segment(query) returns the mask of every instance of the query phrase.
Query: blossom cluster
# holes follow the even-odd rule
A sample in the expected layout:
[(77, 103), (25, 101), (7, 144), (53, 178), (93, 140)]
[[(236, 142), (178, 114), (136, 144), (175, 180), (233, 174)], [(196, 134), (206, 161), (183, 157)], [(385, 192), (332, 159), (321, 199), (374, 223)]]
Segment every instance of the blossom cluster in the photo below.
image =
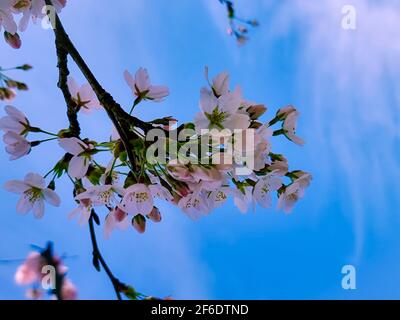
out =
[[(26, 292), (26, 297), (33, 300), (41, 299), (44, 295), (45, 291), (44, 289), (50, 288), (49, 293), (52, 298), (57, 298), (55, 292), (58, 291), (58, 298), (65, 300), (77, 300), (77, 289), (70, 279), (66, 276), (68, 269), (57, 255), (53, 254), (51, 244), (48, 244), (47, 248), (30, 252), (25, 260), (17, 269), (15, 275), (15, 281), (18, 285), (31, 287)], [(55, 270), (53, 275), (50, 270)], [(57, 288), (57, 284), (61, 287)]]
[[(27, 174), (23, 181), (14, 180), (6, 183), (4, 188), (21, 196), (17, 206), (17, 212), (26, 213), (32, 210), (37, 218), (43, 217), (45, 201), (54, 206), (60, 206), (60, 199), (55, 192), (56, 180), (66, 175), (72, 181), (74, 197), (77, 206), (69, 216), (78, 218), (80, 224), (86, 224), (94, 209), (104, 208), (104, 235), (108, 238), (114, 229), (125, 229), (131, 224), (140, 233), (144, 233), (148, 220), (157, 223), (163, 218), (155, 203), (160, 200), (166, 201), (178, 207), (191, 218), (197, 219), (222, 205), (231, 197), (241, 212), (246, 212), (257, 204), (264, 208), (272, 207), (275, 195), (278, 207), (289, 214), (297, 201), (303, 196), (312, 179), (311, 175), (301, 170), (290, 171), (287, 159), (283, 155), (272, 152), (272, 140), (274, 136), (283, 136), (300, 146), (305, 142), (296, 135), (296, 126), (299, 113), (292, 105), (280, 108), (270, 122), (260, 123), (260, 118), (267, 110), (266, 106), (243, 99), (240, 87), (230, 90), (229, 76), (225, 71), (209, 80), (207, 67), (205, 74), (208, 85), (200, 90), (200, 112), (196, 114), (193, 122), (179, 125), (170, 117), (153, 120), (146, 124), (151, 128), (147, 131), (131, 122), (129, 132), (130, 138), (128, 146), (124, 144), (118, 132), (114, 131), (108, 141), (99, 142), (74, 135), (67, 129), (52, 133), (31, 125), (26, 116), (14, 106), (5, 107), (7, 115), (0, 119), (0, 129), (4, 131), (4, 143), (12, 161), (30, 153), (31, 149), (45, 142), (56, 140), (64, 155), (44, 177), (33, 173)], [(152, 84), (146, 69), (140, 67), (134, 76), (125, 70), (124, 77), (134, 96), (133, 108), (143, 100), (161, 102), (169, 93), (168, 88)], [(72, 98), (81, 112), (88, 113), (102, 108), (89, 84), (79, 85), (70, 77), (67, 82)], [(111, 155), (109, 162), (102, 165), (95, 157), (100, 153), (107, 152)], [(28, 134), (42, 134), (51, 135), (48, 139), (29, 141)], [(132, 152), (134, 160), (128, 156), (128, 150)], [(186, 136), (183, 142), (175, 137)], [(154, 144), (154, 135), (159, 137)], [(280, 126), (273, 130), (274, 125)]]
[[(46, 4), (45, 0), (0, 0), (0, 32), (4, 27), (4, 37), (7, 43), (12, 47), (16, 49), (21, 48), (21, 40), (18, 31), (23, 32), (27, 29), (30, 20), (36, 21), (44, 18), (47, 14)], [(65, 7), (67, 0), (52, 0), (52, 4), (55, 10), (59, 12)]]
[(235, 37), (238, 44), (241, 45), (247, 42), (249, 38), (248, 39), (249, 28), (253, 27), (258, 27), (259, 24), (257, 20), (253, 20), (243, 19), (237, 16), (234, 6), (232, 1), (228, 0), (219, 0), (220, 3), (226, 6), (229, 23), (229, 26), (227, 30), (228, 34)]

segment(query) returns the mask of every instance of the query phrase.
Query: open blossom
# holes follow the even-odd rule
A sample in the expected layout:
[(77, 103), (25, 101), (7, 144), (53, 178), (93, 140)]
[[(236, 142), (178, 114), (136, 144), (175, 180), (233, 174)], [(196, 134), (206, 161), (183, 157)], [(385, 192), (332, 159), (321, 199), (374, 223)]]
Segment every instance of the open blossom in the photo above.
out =
[(303, 197), (305, 193), (305, 189), (311, 184), (312, 176), (308, 173), (301, 171), (297, 173), (298, 178), (293, 181), (293, 183), (286, 187), (283, 193), (279, 197), (278, 204), (278, 208), (283, 209), (284, 212), (289, 213), (291, 212), (293, 208), (297, 201)]
[(80, 86), (78, 84), (73, 77), (69, 76), (67, 84), (71, 94), (72, 98), (80, 109), (83, 112), (87, 114), (91, 113), (95, 109), (101, 108), (100, 104), (91, 86), (87, 83)]
[(281, 187), (282, 183), (281, 179), (273, 172), (260, 178), (256, 184), (253, 191), (253, 198), (258, 204), (264, 208), (272, 207), (272, 198), (271, 193), (277, 190)]
[(208, 199), (208, 206), (210, 209), (214, 209), (220, 207), (227, 201), (229, 194), (231, 194), (231, 190), (229, 187), (223, 186), (211, 192), (210, 193), (207, 199)]
[(269, 164), (269, 168), (272, 172), (273, 170), (277, 175), (284, 176), (288, 171), (288, 162), (286, 158), (282, 155), (273, 154), (271, 157), (272, 160), (270, 166)]
[(169, 95), (169, 89), (164, 86), (156, 86), (151, 84), (147, 69), (143, 68), (139, 68), (136, 72), (134, 77), (125, 69), (124, 76), (125, 80), (128, 85), (131, 89), (134, 95), (141, 99), (152, 100), (156, 102), (162, 101), (165, 97)]
[(246, 187), (243, 191), (236, 189), (231, 190), (234, 197), (234, 203), (241, 213), (246, 213), (250, 207), (254, 205), (254, 202), (252, 192), (250, 188)]
[(72, 219), (78, 216), (78, 224), (82, 226), (88, 223), (89, 219), (91, 215), (92, 205), (91, 201), (87, 199), (83, 199), (79, 201), (79, 204), (68, 216), (69, 219)]
[(242, 97), (240, 88), (238, 87), (232, 92), (228, 92), (218, 97), (216, 97), (212, 91), (206, 88), (202, 88), (201, 91), (200, 104), (201, 112), (197, 113), (194, 120), (197, 133), (200, 134), (202, 129), (228, 129), (232, 130), (239, 129), (247, 129), (250, 124), (250, 119), (248, 114), (239, 112), (239, 108), (241, 107)]
[[(31, 18), (35, 21), (36, 19), (40, 19), (44, 17), (46, 13), (43, 9), (46, 5), (45, 0), (12, 0), (11, 10), (15, 15), (22, 14), (17, 28), (21, 31), (25, 31), (28, 25)], [(52, 4), (58, 13), (65, 7), (67, 0), (52, 0)]]
[(8, 181), (4, 186), (7, 191), (12, 192), (17, 194), (21, 194), (20, 199), (17, 204), (17, 211), (22, 214), (25, 214), (32, 210), (36, 218), (41, 218), (44, 213), (44, 203), (45, 201), (54, 206), (58, 207), (60, 204), (60, 199), (58, 195), (52, 190), (45, 187), (45, 181), (43, 177), (37, 174), (32, 173), (28, 173), (25, 177), (23, 181), (15, 180)]
[(284, 134), (289, 140), (290, 140), (299, 145), (304, 145), (304, 140), (303, 140), (297, 136), (296, 137), (296, 133), (297, 121), (300, 114), (297, 109), (290, 105), (285, 107), (278, 110), (276, 117), (276, 119), (283, 121), (282, 130), (283, 128)]
[(304, 196), (304, 190), (299, 183), (293, 183), (286, 187), (286, 188), (284, 192), (279, 196), (278, 204), (278, 208), (283, 210), (286, 213), (290, 213), (297, 202), (298, 200)]
[(73, 178), (79, 179), (83, 178), (86, 174), (88, 170), (91, 161), (91, 157), (88, 153), (92, 147), (88, 145), (76, 137), (66, 138), (59, 139), (59, 144), (65, 151), (69, 153), (73, 156), (69, 163), (68, 170), (68, 174)]
[(27, 127), (29, 127), (29, 122), (25, 115), (19, 110), (16, 108), (12, 106), (8, 105), (5, 109), (7, 116), (0, 118), (0, 130), (2, 130), (5, 132), (14, 132), (18, 134), (23, 134)]
[(79, 201), (85, 200), (88, 201), (94, 206), (101, 206), (105, 205), (109, 207), (116, 205), (118, 201), (116, 195), (122, 196), (125, 192), (125, 190), (117, 185), (107, 184), (109, 185), (100, 185), (92, 186), (88, 187), (86, 191), (81, 193), (74, 198)]
[(229, 92), (229, 85), (230, 81), (229, 78), (229, 74), (226, 72), (222, 72), (213, 78), (212, 83), (210, 84), (209, 77), (209, 71), (207, 65), (205, 68), (205, 77), (207, 81), (210, 85), (212, 89), (215, 96), (219, 97), (220, 96)]
[(106, 240), (107, 239), (109, 238), (113, 230), (116, 228), (123, 230), (126, 230), (129, 226), (130, 222), (127, 218), (127, 213), (123, 211), (118, 207), (117, 207), (110, 211), (110, 213), (106, 216), (103, 233)]
[(205, 192), (199, 187), (190, 194), (186, 196), (181, 198), (178, 203), (178, 207), (189, 216), (193, 220), (199, 219), (201, 216), (210, 212), (207, 199)]
[(139, 214), (143, 215), (147, 215), (152, 211), (153, 207), (153, 196), (148, 186), (138, 183), (140, 184), (135, 184), (125, 189), (125, 194), (119, 206), (123, 211), (131, 215), (135, 215)]
[(6, 152), (11, 155), (10, 156), (10, 160), (15, 160), (20, 158), (26, 155), (30, 152), (31, 148), (31, 144), (22, 136), (14, 132), (10, 131), (11, 132), (7, 132), (3, 137), (3, 140), (6, 145)]

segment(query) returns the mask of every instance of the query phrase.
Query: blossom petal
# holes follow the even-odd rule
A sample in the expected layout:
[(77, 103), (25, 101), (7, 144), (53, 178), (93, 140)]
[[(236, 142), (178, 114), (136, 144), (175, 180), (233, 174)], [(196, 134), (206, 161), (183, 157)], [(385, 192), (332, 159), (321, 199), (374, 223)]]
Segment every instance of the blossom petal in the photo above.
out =
[(78, 84), (72, 76), (68, 76), (67, 83), (70, 92), (72, 96), (72, 97), (77, 98), (77, 97), (79, 90), (80, 89)]
[(163, 100), (163, 98), (164, 98), (169, 95), (169, 91), (168, 87), (164, 86), (151, 86), (149, 89), (149, 94), (148, 92), (147, 97), (152, 98), (155, 102), (159, 102)]
[(209, 89), (203, 87), (200, 92), (200, 100), (199, 104), (202, 111), (211, 114), (218, 104), (218, 100), (217, 99)]
[(40, 189), (44, 189), (45, 187), (45, 180), (41, 175), (34, 173), (29, 173), (25, 176), (24, 181), (25, 183), (33, 187), (39, 188)]
[(27, 214), (32, 208), (32, 204), (29, 200), (25, 194), (21, 196), (18, 202), (16, 207), (16, 211), (21, 214)]
[(229, 74), (226, 72), (221, 72), (215, 77), (214, 77), (212, 86), (213, 86), (214, 91), (220, 96), (225, 94), (228, 92), (229, 86)]
[(124, 78), (129, 87), (134, 91), (135, 91), (135, 81), (131, 74), (130, 74), (128, 70), (125, 70), (124, 73)]
[(12, 192), (17, 194), (21, 194), (23, 193), (31, 187), (25, 183), (25, 182), (17, 180), (12, 180), (5, 183), (4, 187), (7, 191)]
[(250, 119), (248, 115), (246, 114), (241, 114), (237, 113), (228, 117), (223, 123), (224, 128), (226, 128), (232, 130), (238, 129), (244, 130), (248, 128), (249, 128), (250, 123)]
[(153, 198), (149, 189), (146, 185), (142, 184), (134, 184), (126, 189), (124, 197), (120, 204), (120, 208), (124, 211), (130, 214), (135, 215), (139, 214), (146, 215), (150, 213), (153, 208)]
[(42, 198), (40, 198), (35, 201), (33, 205), (33, 211), (35, 218), (39, 219), (43, 217), (44, 213), (44, 202)]
[(58, 142), (61, 148), (62, 148), (67, 152), (75, 156), (78, 155), (88, 148), (88, 146), (83, 142), (79, 139), (75, 137), (71, 137), (73, 138), (63, 138), (58, 140)]
[(53, 190), (49, 189), (44, 189), (43, 191), (43, 195), (45, 200), (52, 205), (57, 207), (60, 205), (61, 201), (59, 197)]
[(68, 170), (69, 175), (73, 178), (80, 179), (84, 177), (86, 175), (90, 162), (88, 158), (81, 156), (75, 156), (70, 160)]
[(150, 81), (147, 69), (143, 68), (139, 68), (136, 73), (135, 76), (135, 84), (137, 88), (140, 92), (143, 92), (149, 89), (150, 85)]

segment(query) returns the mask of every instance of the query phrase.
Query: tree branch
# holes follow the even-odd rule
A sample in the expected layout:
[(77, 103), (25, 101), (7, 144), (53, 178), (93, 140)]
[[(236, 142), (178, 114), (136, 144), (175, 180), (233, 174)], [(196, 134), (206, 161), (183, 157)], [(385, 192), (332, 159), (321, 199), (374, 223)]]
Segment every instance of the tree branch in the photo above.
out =
[(95, 232), (93, 220), (95, 219), (96, 214), (93, 209), (90, 217), (89, 220), (89, 226), (91, 239), (93, 250), (93, 257), (94, 261), (99, 261), (102, 266), (104, 270), (109, 278), (114, 288), (118, 300), (122, 300), (121, 295), (121, 289), (122, 289), (127, 286), (123, 284), (122, 284), (113, 274), (104, 259), (100, 251), (97, 243), (96, 234)]
[(79, 137), (80, 133), (80, 127), (77, 116), (79, 109), (76, 103), (72, 98), (68, 86), (67, 82), (69, 73), (68, 66), (68, 53), (61, 44), (59, 37), (58, 38), (56, 34), (56, 43), (58, 43), (56, 46), (58, 61), (57, 66), (59, 70), (59, 77), (58, 86), (63, 93), (64, 99), (67, 105), (67, 115), (69, 122), (69, 129), (72, 136)]
[[(57, 49), (57, 53), (59, 61), (65, 62), (64, 55), (66, 51), (69, 54), (75, 62), (91, 86), (101, 104), (104, 108), (120, 136), (126, 151), (129, 160), (131, 164), (131, 170), (135, 170), (135, 157), (132, 151), (130, 143), (131, 138), (135, 138), (129, 127), (126, 123), (126, 119), (129, 119), (133, 125), (138, 127), (146, 132), (150, 130), (153, 126), (129, 115), (122, 108), (104, 88), (99, 83), (73, 44), (65, 30), (57, 14), (55, 14), (55, 27), (54, 31), (56, 39), (55, 43)], [(47, 5), (52, 5), (51, 0), (45, 0)], [(65, 64), (62, 66), (63, 74), (65, 74)]]

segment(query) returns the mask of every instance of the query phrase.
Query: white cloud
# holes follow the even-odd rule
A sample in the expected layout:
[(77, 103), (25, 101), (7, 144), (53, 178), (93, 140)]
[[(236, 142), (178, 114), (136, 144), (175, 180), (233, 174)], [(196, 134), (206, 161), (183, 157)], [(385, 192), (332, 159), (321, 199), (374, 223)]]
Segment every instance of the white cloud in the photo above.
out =
[[(343, 5), (349, 4), (349, 1), (326, 0), (322, 1), (293, 0), (280, 2), (272, 23), (268, 25), (269, 30), (268, 37), (286, 36), (295, 31), (300, 37), (300, 46), (294, 55), (298, 60), (298, 76), (299, 86), (309, 101), (313, 101), (303, 120), (312, 124), (308, 129), (314, 141), (307, 147), (315, 154), (322, 154), (324, 164), (328, 165), (325, 170), (325, 183), (332, 185), (339, 191), (346, 185), (350, 193), (350, 216), (354, 218), (355, 246), (355, 257), (361, 254), (366, 229), (374, 225), (385, 225), (390, 212), (387, 208), (395, 209), (396, 205), (389, 203), (392, 193), (399, 195), (397, 182), (400, 176), (398, 147), (400, 135), (400, 97), (398, 88), (400, 67), (400, 3), (393, 1), (380, 1), (354, 0), (350, 3), (355, 7), (357, 15), (357, 30), (344, 30), (341, 26)], [(337, 181), (340, 171), (344, 173), (346, 181)], [(271, 1), (264, 1), (266, 6), (271, 6)]]

